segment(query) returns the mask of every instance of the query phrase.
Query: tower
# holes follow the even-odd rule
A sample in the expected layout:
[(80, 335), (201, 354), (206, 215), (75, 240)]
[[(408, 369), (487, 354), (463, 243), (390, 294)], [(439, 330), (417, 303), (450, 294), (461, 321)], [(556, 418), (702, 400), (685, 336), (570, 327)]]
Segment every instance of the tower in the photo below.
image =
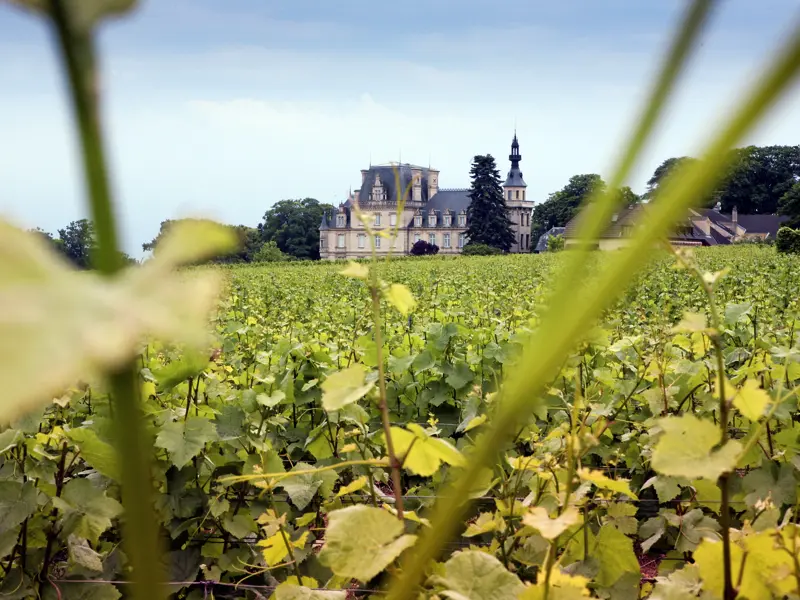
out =
[(515, 131), (511, 146), (511, 152), (508, 159), (511, 163), (511, 167), (504, 185), (506, 202), (525, 201), (525, 193), (527, 185), (524, 181), (519, 165), (522, 159), (520, 152), (518, 139)]
[(520, 165), (522, 158), (517, 135), (515, 130), (511, 146), (511, 151), (509, 158), (511, 165), (507, 178), (503, 186), (504, 190), (504, 198), (515, 235), (516, 243), (511, 251), (518, 252), (529, 252), (531, 243), (530, 234), (531, 215), (534, 203), (526, 198), (526, 191), (527, 185), (524, 180)]

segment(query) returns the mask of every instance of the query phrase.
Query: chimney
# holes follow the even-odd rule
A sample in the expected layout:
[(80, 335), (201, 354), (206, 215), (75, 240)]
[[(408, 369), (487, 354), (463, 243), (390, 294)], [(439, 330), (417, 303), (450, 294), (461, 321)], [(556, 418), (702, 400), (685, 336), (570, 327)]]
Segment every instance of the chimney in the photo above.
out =
[(363, 188), (366, 178), (366, 176), (368, 172), (368, 170), (361, 170), (362, 178), (362, 186)]
[(429, 169), (428, 176), (428, 199), (432, 198), (439, 190), (438, 178), (439, 172), (436, 170)]
[(422, 202), (422, 173), (421, 169), (417, 168), (412, 168), (412, 201), (417, 202)]

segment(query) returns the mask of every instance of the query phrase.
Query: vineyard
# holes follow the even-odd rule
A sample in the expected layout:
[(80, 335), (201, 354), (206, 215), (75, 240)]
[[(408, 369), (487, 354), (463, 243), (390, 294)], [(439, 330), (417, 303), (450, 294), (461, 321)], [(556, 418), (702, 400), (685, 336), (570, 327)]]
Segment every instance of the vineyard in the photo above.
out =
[[(220, 269), (227, 289), (213, 319), (216, 342), (211, 352), (199, 354), (153, 343), (143, 350), (139, 364), (144, 411), (156, 448), (157, 512), (172, 593), (184, 598), (270, 597), (293, 598), (365, 597), (379, 594), (426, 528), (442, 483), (462, 471), (495, 412), (498, 389), (547, 302), (550, 283), (560, 273), (562, 254), (444, 259), (404, 259), (376, 266), (382, 278), (406, 286), (413, 297), (387, 293), (380, 307), (380, 348), (376, 343), (373, 299), (361, 265), (307, 264)], [(799, 597), (796, 514), (800, 444), (797, 404), (800, 375), (799, 263), (768, 248), (742, 247), (696, 251), (693, 258), (659, 254), (568, 358), (529, 418), (519, 418), (514, 437), (471, 484), (469, 513), (420, 588), (421, 597), (473, 598), (722, 598), (722, 535), (729, 532), (733, 577), (742, 598)], [(0, 553), (3, 572), (2, 597), (117, 598), (126, 590), (127, 562), (121, 542), (119, 468), (113, 448), (113, 406), (102, 386), (81, 384), (1, 432)], [(395, 481), (379, 405), (385, 396), (393, 449), (402, 475)], [(720, 382), (732, 408), (724, 435), (721, 428)], [(720, 323), (715, 329), (704, 283), (712, 288)], [(717, 482), (730, 474), (726, 514)]]

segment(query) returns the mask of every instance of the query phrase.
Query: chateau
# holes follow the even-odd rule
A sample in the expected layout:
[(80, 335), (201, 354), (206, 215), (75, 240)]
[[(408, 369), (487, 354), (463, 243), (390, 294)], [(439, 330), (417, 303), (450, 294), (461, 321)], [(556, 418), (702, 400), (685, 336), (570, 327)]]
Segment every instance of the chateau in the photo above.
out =
[[(389, 253), (408, 254), (414, 243), (422, 239), (438, 246), (441, 254), (458, 254), (466, 244), (467, 212), (470, 202), (469, 189), (443, 189), (439, 187), (439, 170), (405, 163), (390, 163), (361, 170), (361, 186), (331, 213), (324, 214), (320, 226), (320, 254), (322, 259), (352, 259), (370, 256), (372, 248), (364, 227), (353, 211), (355, 204), (369, 220), (369, 226), (373, 233), (376, 252), (381, 256)], [(526, 186), (519, 165), (522, 159), (515, 132), (509, 157), (511, 167), (503, 187), (505, 201), (516, 240), (511, 252), (528, 252), (530, 247), (530, 221), (534, 202), (526, 199)], [(392, 240), (379, 234), (388, 235), (396, 226), (398, 233), (391, 248)], [(406, 194), (402, 212), (398, 212), (398, 204), (401, 194)]]

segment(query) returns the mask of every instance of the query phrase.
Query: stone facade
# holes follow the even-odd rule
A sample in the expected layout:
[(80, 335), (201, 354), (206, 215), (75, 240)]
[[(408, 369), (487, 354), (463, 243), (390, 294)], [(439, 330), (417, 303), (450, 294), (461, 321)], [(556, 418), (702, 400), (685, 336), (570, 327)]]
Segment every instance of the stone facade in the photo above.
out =
[[(361, 186), (331, 213), (324, 215), (320, 227), (320, 254), (322, 259), (351, 259), (369, 257), (373, 250), (365, 225), (357, 216), (357, 208), (372, 233), (376, 254), (409, 254), (414, 243), (420, 239), (439, 246), (439, 254), (459, 254), (466, 243), (467, 211), (470, 201), (467, 189), (440, 189), (439, 184), (439, 170), (406, 163), (389, 163), (362, 170)], [(511, 252), (527, 252), (530, 248), (530, 220), (534, 203), (526, 199), (526, 185), (519, 169), (520, 155), (516, 134), (512, 143), (511, 166), (504, 188), (504, 195), (516, 241)], [(399, 199), (406, 199), (400, 211)], [(395, 229), (397, 234), (392, 243), (391, 234)]]

